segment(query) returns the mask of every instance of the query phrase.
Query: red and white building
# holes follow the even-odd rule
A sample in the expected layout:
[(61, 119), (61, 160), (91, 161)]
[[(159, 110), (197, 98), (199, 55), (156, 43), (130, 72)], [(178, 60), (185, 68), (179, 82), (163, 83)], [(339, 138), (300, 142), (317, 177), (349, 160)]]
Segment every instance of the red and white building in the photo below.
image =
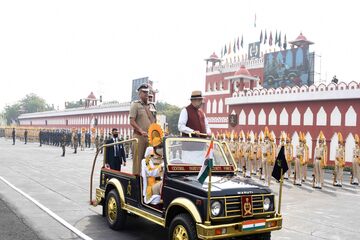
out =
[(132, 128), (130, 125), (129, 114), (130, 106), (130, 102), (120, 103), (105, 103), (98, 106), (98, 101), (92, 92), (85, 100), (85, 107), (73, 108), (58, 111), (60, 110), (23, 114), (19, 116), (19, 122), (20, 126), (25, 127), (55, 129), (79, 129), (85, 128), (87, 132), (94, 127), (98, 132), (103, 131), (106, 133), (111, 132), (111, 129), (115, 127), (119, 129), (119, 134), (125, 136), (130, 136), (132, 132)]
[[(360, 86), (359, 82), (320, 84), (265, 89), (261, 87), (264, 76), (264, 54), (259, 58), (251, 60), (247, 59), (231, 63), (220, 58), (213, 53), (206, 61), (205, 100), (204, 110), (208, 118), (211, 129), (214, 133), (231, 131), (240, 132), (240, 131), (249, 132), (253, 139), (255, 133), (262, 135), (266, 125), (278, 141), (282, 130), (291, 135), (294, 147), (298, 144), (299, 132), (304, 132), (310, 149), (310, 159), (312, 159), (320, 131), (324, 132), (329, 150), (329, 161), (335, 160), (335, 153), (338, 142), (338, 132), (342, 133), (345, 142), (346, 152), (346, 161), (349, 165), (352, 160), (352, 150), (354, 146), (354, 134), (360, 134), (360, 119), (358, 115), (360, 111)], [(299, 48), (304, 47), (305, 37), (301, 34), (293, 43)]]

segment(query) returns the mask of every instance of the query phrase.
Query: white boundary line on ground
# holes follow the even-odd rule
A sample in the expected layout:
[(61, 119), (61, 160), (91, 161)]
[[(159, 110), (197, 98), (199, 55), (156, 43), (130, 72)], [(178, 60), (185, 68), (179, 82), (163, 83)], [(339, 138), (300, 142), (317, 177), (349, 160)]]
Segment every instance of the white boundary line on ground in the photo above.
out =
[(0, 180), (1, 180), (9, 186), (25, 197), (32, 202), (38, 206), (38, 207), (49, 215), (63, 225), (74, 233), (81, 238), (85, 240), (91, 240), (93, 239), (83, 233), (79, 230), (73, 226), (57, 215), (49, 209), (27, 194), (20, 189), (16, 187), (1, 176), (0, 175)]

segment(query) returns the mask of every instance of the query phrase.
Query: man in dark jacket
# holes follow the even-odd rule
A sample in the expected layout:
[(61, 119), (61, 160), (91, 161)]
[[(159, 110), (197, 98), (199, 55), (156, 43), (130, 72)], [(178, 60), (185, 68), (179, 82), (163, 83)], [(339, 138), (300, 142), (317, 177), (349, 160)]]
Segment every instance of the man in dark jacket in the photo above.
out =
[[(121, 165), (122, 163), (125, 167), (126, 165), (126, 161), (124, 148), (123, 144), (117, 144), (112, 146), (106, 147), (106, 161), (110, 168), (111, 169), (121, 171)], [(115, 127), (112, 130), (112, 137), (107, 140), (106, 144), (116, 143), (120, 141), (118, 137), (118, 131)]]
[(16, 137), (15, 128), (13, 128), (12, 133), (13, 145), (15, 145), (15, 141)]

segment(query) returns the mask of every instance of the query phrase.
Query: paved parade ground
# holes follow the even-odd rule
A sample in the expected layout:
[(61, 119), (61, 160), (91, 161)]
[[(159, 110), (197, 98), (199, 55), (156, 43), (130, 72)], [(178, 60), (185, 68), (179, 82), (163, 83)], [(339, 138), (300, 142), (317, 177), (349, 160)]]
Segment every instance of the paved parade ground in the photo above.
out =
[[(65, 224), (69, 224), (86, 237), (93, 239), (125, 239), (134, 240), (146, 239), (153, 240), (166, 239), (166, 231), (157, 225), (135, 217), (129, 217), (126, 230), (119, 232), (109, 229), (105, 220), (101, 215), (101, 207), (92, 207), (88, 204), (89, 200), (89, 189), (90, 173), (95, 150), (89, 148), (74, 155), (72, 149), (67, 148), (66, 157), (61, 157), (61, 147), (45, 146), (39, 147), (38, 143), (25, 143), (17, 141), (15, 146), (10, 139), (0, 138), (0, 240), (21, 239), (83, 239), (54, 219), (54, 215)], [(344, 174), (344, 188), (336, 188), (332, 186), (332, 175), (330, 171), (326, 175), (325, 187), (321, 190), (316, 190), (311, 187), (310, 177), (307, 183), (300, 187), (293, 185), (291, 181), (285, 181), (283, 189), (283, 196), (282, 213), (284, 218), (283, 229), (272, 233), (272, 239), (280, 240), (290, 239), (294, 240), (299, 239), (357, 239), (360, 235), (360, 187), (349, 185), (349, 173)], [(98, 160), (94, 180), (94, 188), (98, 185), (100, 161)], [(279, 188), (277, 183), (273, 182), (271, 188), (277, 193)], [(29, 200), (27, 196), (34, 201)]]

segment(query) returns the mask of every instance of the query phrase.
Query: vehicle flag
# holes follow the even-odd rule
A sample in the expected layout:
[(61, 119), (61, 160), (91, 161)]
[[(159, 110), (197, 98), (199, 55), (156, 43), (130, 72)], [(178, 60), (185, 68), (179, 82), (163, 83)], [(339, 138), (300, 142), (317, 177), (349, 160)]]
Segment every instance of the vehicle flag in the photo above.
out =
[(210, 169), (211, 168), (213, 167), (213, 138), (211, 141), (201, 168), (199, 174), (198, 174), (197, 179), (202, 185), (207, 177), (208, 177)]
[[(280, 181), (280, 179), (285, 172), (288, 171), (288, 167), (284, 151), (284, 146), (282, 146), (276, 159), (274, 167), (272, 172), (272, 176), (277, 180)], [(281, 173), (281, 168), (282, 170), (282, 176)]]

